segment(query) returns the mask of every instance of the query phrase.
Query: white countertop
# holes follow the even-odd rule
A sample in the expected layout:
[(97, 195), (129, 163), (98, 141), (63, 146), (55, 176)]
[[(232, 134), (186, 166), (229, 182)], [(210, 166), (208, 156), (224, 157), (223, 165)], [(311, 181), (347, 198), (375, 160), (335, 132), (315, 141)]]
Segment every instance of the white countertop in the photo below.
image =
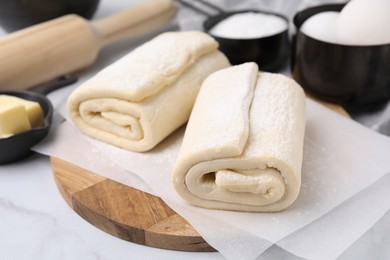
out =
[[(70, 208), (57, 190), (48, 157), (36, 154), (22, 161), (12, 164), (0, 166), (0, 259), (137, 259), (141, 258), (162, 259), (220, 259), (224, 258), (218, 253), (198, 253), (182, 252), (158, 249), (139, 245), (125, 241), (110, 235), (96, 228), (82, 219)], [(374, 259), (390, 259), (390, 249), (385, 245), (390, 245), (390, 213), (388, 212), (381, 220), (343, 254), (341, 259), (366, 259), (370, 257)], [(102, 0), (96, 17), (100, 17), (119, 10), (123, 7), (131, 5), (138, 0), (118, 1)], [(272, 247), (260, 259), (299, 259), (294, 256), (276, 247)], [(102, 56), (106, 58), (115, 51), (108, 49), (103, 51)], [(58, 102), (58, 97), (52, 97), (52, 101)], [(0, 36), (6, 33), (0, 30)], [(118, 46), (123, 49), (123, 45)]]

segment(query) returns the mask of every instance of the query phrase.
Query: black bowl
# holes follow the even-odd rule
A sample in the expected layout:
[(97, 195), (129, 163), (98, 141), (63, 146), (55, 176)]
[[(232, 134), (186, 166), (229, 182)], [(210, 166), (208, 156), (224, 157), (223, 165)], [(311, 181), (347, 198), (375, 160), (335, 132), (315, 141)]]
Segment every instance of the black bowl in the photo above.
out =
[[(288, 25), (289, 23), (287, 18), (279, 14), (255, 10), (241, 10), (239, 11), (222, 13), (211, 17), (206, 20), (203, 25), (206, 32), (213, 36), (220, 45), (219, 49), (224, 53), (233, 65), (252, 61), (257, 63), (262, 71), (276, 71), (283, 68), (287, 65), (290, 52), (289, 38), (288, 31)], [(273, 35), (259, 38), (249, 39), (232, 39), (215, 36), (210, 33), (211, 28), (221, 21), (232, 15), (246, 12), (254, 12), (274, 15), (280, 17), (286, 21), (287, 27), (284, 31)]]
[(390, 98), (390, 44), (363, 46), (359, 46), (345, 45), (325, 42), (309, 37), (298, 30), (305, 20), (315, 14), (326, 11), (339, 11), (343, 8), (345, 4), (337, 4), (335, 5), (325, 5), (309, 8), (296, 14), (294, 18), (294, 23), (297, 30), (297, 34), (293, 41), (294, 50), (292, 60), (292, 70), (293, 78), (309, 93), (323, 100), (337, 103), (359, 105), (381, 102)]
[(36, 144), (45, 137), (48, 133), (50, 129), (52, 120), (53, 108), (51, 103), (44, 95), (29, 91), (13, 91), (0, 91), (0, 94), (10, 95), (37, 102), (39, 103), (43, 111), (44, 115), (44, 126), (38, 128), (34, 128), (25, 132), (18, 134), (12, 136), (7, 138), (0, 138), (0, 165), (10, 163), (24, 158), (33, 153), (30, 148)]
[(87, 19), (91, 18), (95, 12), (99, 4), (99, 0), (0, 0), (0, 24), (6, 31), (11, 32), (36, 24), (56, 18), (71, 13), (79, 15)]

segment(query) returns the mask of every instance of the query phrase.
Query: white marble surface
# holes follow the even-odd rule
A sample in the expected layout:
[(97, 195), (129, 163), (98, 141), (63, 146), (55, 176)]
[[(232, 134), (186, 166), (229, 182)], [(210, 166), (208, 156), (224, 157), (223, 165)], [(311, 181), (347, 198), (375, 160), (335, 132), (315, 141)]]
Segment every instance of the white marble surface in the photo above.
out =
[[(0, 259), (137, 259), (141, 258), (160, 259), (222, 259), (221, 255), (217, 253), (194, 253), (165, 250), (147, 247), (127, 242), (112, 236), (96, 228), (79, 217), (66, 203), (59, 193), (54, 181), (48, 158), (41, 155), (34, 155), (24, 160), (13, 164), (0, 166)], [(381, 220), (343, 254), (339, 259), (390, 259), (390, 250), (388, 246), (390, 242), (390, 213), (388, 212)], [(94, 67), (84, 72), (84, 76), (95, 71), (117, 57), (122, 53), (132, 48), (127, 42), (103, 50), (97, 62)], [(102, 0), (96, 17), (100, 17), (113, 12), (139, 1), (138, 0), (116, 1)], [(298, 258), (276, 247), (272, 247), (260, 259), (296, 259)], [(66, 96), (67, 89), (53, 94), (49, 96), (57, 108)], [(0, 35), (6, 34), (0, 30)]]

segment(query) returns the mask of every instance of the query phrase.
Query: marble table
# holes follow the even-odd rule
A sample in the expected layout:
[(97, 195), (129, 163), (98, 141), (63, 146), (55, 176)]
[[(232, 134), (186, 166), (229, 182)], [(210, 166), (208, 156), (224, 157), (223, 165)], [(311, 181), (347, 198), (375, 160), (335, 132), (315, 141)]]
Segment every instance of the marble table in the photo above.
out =
[[(138, 259), (142, 258), (159, 259), (224, 259), (219, 253), (194, 253), (165, 250), (138, 245), (120, 239), (103, 232), (85, 221), (72, 210), (61, 196), (57, 189), (50, 166), (49, 158), (40, 154), (35, 154), (22, 161), (12, 164), (0, 166), (0, 259)], [(390, 259), (390, 235), (390, 213), (387, 213), (381, 220), (343, 254), (340, 259)], [(127, 50), (126, 44), (120, 44), (110, 49), (103, 50), (94, 68), (85, 73), (89, 73), (105, 65), (111, 60)], [(137, 2), (133, 0), (123, 1), (102, 0), (96, 16), (101, 17)], [(260, 259), (300, 259), (275, 246), (270, 248)], [(54, 104), (57, 109), (67, 96), (60, 92), (48, 96)], [(0, 30), (0, 35), (5, 35), (5, 32)]]

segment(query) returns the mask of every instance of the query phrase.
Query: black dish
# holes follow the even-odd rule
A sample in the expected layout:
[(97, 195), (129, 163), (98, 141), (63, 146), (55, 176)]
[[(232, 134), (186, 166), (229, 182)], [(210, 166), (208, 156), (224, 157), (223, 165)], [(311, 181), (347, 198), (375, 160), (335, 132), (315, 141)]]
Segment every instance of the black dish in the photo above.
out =
[(29, 149), (36, 144), (45, 137), (48, 133), (50, 129), (52, 119), (53, 109), (51, 102), (43, 95), (29, 91), (15, 91), (10, 90), (6, 91), (0, 91), (0, 94), (10, 95), (37, 102), (39, 103), (41, 107), (44, 114), (44, 126), (38, 128), (34, 128), (25, 132), (6, 138), (0, 138), (0, 164), (4, 164), (13, 162), (24, 158), (33, 152)]
[[(259, 66), (260, 70), (273, 72), (283, 68), (287, 65), (290, 47), (288, 31), (288, 25), (289, 23), (287, 18), (278, 14), (254, 10), (241, 10), (239, 11), (223, 13), (208, 18), (204, 23), (204, 27), (205, 31), (215, 38), (220, 45), (220, 49), (228, 58), (233, 65), (251, 61), (256, 62)], [(285, 20), (287, 25), (286, 29), (282, 32), (269, 36), (251, 39), (232, 39), (214, 36), (209, 32), (211, 28), (221, 21), (232, 15), (240, 13), (245, 13), (247, 12), (262, 13), (277, 16)]]
[(390, 44), (365, 46), (354, 46), (337, 44), (320, 41), (312, 38), (300, 32), (299, 29), (305, 20), (315, 14), (326, 11), (339, 11), (343, 8), (345, 4), (338, 4), (336, 5), (325, 5), (309, 8), (296, 14), (294, 18), (294, 23), (297, 30), (297, 34), (293, 42), (294, 50), (292, 60), (292, 71), (293, 77), (306, 91), (315, 96), (326, 101), (334, 102), (344, 104), (352, 104), (357, 105), (370, 104), (390, 99)]
[(33, 91), (17, 90), (0, 90), (0, 94), (15, 96), (24, 99), (38, 102), (42, 109), (44, 116), (44, 124), (42, 127), (34, 128), (22, 133), (11, 136), (7, 138), (0, 138), (0, 165), (6, 164), (20, 160), (34, 153), (29, 149), (40, 141), (48, 134), (52, 124), (53, 107), (49, 99), (45, 95), (55, 90), (76, 82), (78, 78), (72, 75), (66, 75), (53, 80), (44, 84), (34, 87)]
[(46, 21), (71, 13), (79, 15), (87, 19), (91, 18), (95, 12), (99, 4), (99, 0), (0, 0), (0, 24), (6, 31), (11, 32)]
[[(247, 62), (254, 62), (258, 64), (260, 70), (273, 72), (282, 69), (287, 66), (290, 54), (290, 44), (288, 31), (289, 25), (289, 20), (280, 14), (258, 10), (242, 10), (227, 12), (219, 7), (212, 4), (205, 0), (188, 1), (184, 0), (177, 0), (178, 2), (194, 11), (208, 17), (203, 24), (203, 29), (219, 43), (219, 48), (226, 56), (232, 65), (241, 64)], [(287, 24), (285, 31), (268, 36), (250, 39), (231, 39), (223, 37), (214, 36), (210, 31), (216, 24), (232, 15), (240, 13), (248, 13), (246, 12), (259, 13), (276, 16), (282, 18)], [(204, 8), (210, 9), (217, 14), (212, 15), (207, 11)], [(203, 5), (201, 9), (199, 4)], [(193, 2), (198, 3), (196, 6)], [(260, 24), (255, 26), (262, 26)]]

